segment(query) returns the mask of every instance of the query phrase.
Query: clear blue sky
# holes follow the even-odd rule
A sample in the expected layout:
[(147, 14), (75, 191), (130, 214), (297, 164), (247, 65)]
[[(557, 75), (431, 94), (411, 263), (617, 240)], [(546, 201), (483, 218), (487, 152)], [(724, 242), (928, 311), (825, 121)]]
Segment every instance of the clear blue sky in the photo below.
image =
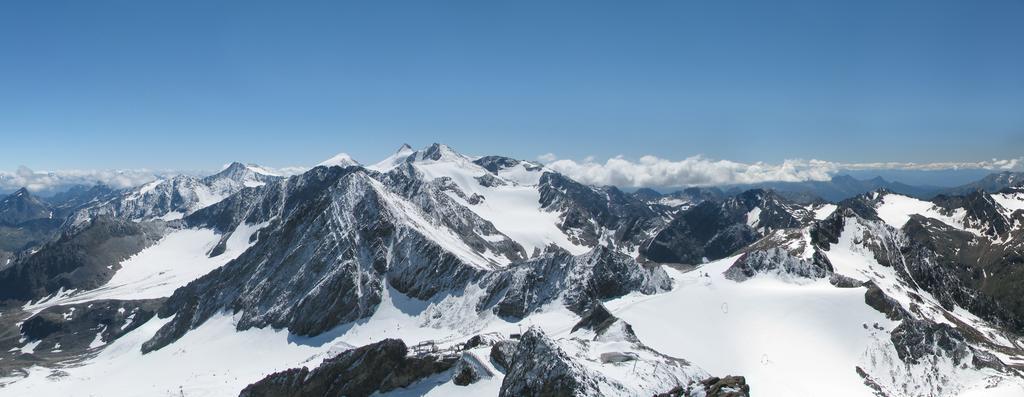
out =
[(439, 140), (473, 154), (501, 153), (528, 159), (549, 151), (568, 158), (655, 155), (673, 160), (696, 154), (739, 161), (777, 161), (787, 158), (816, 158), (837, 161), (964, 161), (1021, 156), (1024, 147), (1024, 1), (856, 1), (852, 2), (602, 1), (329, 2), (75, 1), (4, 1), (0, 11), (0, 169), (115, 168), (214, 168), (232, 159), (276, 166), (311, 165), (342, 150), (365, 162), (376, 161), (407, 141), (417, 147)]

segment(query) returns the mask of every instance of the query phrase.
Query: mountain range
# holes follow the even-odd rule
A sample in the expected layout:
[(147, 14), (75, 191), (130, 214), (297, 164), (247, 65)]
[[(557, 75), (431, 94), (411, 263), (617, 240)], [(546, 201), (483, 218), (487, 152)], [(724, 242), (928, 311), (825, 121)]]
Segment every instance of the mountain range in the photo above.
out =
[(406, 145), (376, 164), (361, 164), (342, 153), (303, 173), (285, 178), (258, 166), (235, 163), (208, 177), (175, 176), (132, 188), (80, 187), (43, 200), (22, 189), (0, 202), (0, 394), (52, 396), (124, 395), (247, 396), (491, 395), (742, 396), (754, 395), (947, 396), (1024, 396), (1024, 188), (1019, 173), (996, 174), (964, 187), (944, 189), (838, 176), (830, 181), (694, 188), (669, 193), (582, 184), (539, 163), (496, 155), (469, 156), (440, 143), (416, 150)]

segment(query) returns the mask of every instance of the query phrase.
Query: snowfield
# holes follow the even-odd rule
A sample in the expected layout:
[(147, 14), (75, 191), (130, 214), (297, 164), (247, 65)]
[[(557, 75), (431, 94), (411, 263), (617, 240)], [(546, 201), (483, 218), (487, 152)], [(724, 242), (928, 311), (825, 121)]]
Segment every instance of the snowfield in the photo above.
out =
[(836, 396), (871, 396), (852, 366), (880, 332), (870, 326), (876, 323), (889, 330), (893, 326), (882, 314), (864, 304), (864, 288), (839, 289), (822, 280), (809, 284), (790, 284), (770, 276), (757, 277), (739, 284), (721, 275), (737, 258), (733, 257), (709, 263), (691, 272), (682, 273), (674, 269), (666, 269), (677, 283), (673, 291), (655, 296), (633, 295), (609, 302), (607, 306), (614, 314), (632, 325), (638, 337), (654, 349), (666, 354), (690, 360), (713, 374), (733, 374), (745, 376), (755, 394), (769, 396), (813, 396), (825, 394)]
[(450, 151), (438, 160), (417, 160), (412, 164), (430, 180), (445, 177), (449, 178), (469, 197), (475, 194), (485, 198), (481, 203), (471, 204), (464, 199), (449, 192), (449, 196), (481, 217), (489, 221), (501, 232), (522, 246), (528, 255), (532, 255), (535, 249), (543, 250), (548, 245), (555, 244), (577, 255), (587, 252), (590, 248), (574, 244), (558, 226), (560, 214), (542, 210), (540, 203), (540, 193), (537, 186), (544, 170), (529, 171), (523, 163), (500, 171), (497, 176), (506, 184), (490, 187), (484, 186), (476, 179), (490, 173), (486, 169), (472, 162), (471, 158)]
[(235, 395), (248, 384), (271, 372), (312, 362), (317, 364), (330, 351), (339, 352), (350, 347), (327, 345), (305, 345), (303, 340), (291, 341), (287, 332), (268, 329), (236, 331), (230, 315), (221, 315), (213, 318), (171, 346), (148, 354), (141, 354), (140, 346), (171, 318), (159, 319), (155, 317), (139, 328), (111, 343), (94, 357), (78, 365), (59, 369), (31, 367), (28, 377), (6, 384), (0, 391), (5, 395), (87, 396), (222, 396)]
[(898, 229), (903, 227), (912, 215), (919, 215), (938, 220), (950, 226), (977, 234), (981, 232), (965, 227), (964, 220), (967, 212), (961, 208), (956, 209), (952, 214), (947, 215), (940, 212), (938, 207), (933, 203), (897, 194), (884, 194), (880, 204), (876, 209), (879, 217), (888, 224)]
[(173, 231), (156, 243), (121, 263), (121, 267), (107, 283), (99, 288), (87, 291), (62, 291), (48, 298), (26, 304), (23, 309), (36, 314), (47, 307), (107, 299), (129, 300), (168, 297), (177, 289), (221, 266), (240, 255), (252, 245), (249, 241), (250, 237), (266, 224), (248, 225), (242, 224), (228, 238), (225, 252), (213, 258), (207, 256), (222, 236), (209, 229), (186, 229)]
[[(453, 384), (454, 367), (379, 396), (497, 396), (507, 375), (489, 356), (491, 342), (528, 332), (519, 342), (538, 353), (539, 372), (557, 370), (586, 380), (591, 394), (606, 396), (654, 395), (713, 376), (743, 375), (755, 396), (876, 396), (876, 389), (889, 396), (1024, 396), (1024, 378), (1005, 368), (971, 366), (974, 358), (1024, 369), (1023, 340), (955, 304), (944, 304), (918, 284), (928, 280), (911, 272), (902, 227), (917, 214), (984, 237), (980, 231), (967, 227), (967, 209), (946, 210), (931, 202), (882, 191), (858, 197), (874, 206), (878, 219), (831, 204), (800, 205), (800, 219), (775, 229), (768, 209), (746, 207), (714, 232), (724, 245), (734, 235), (761, 229), (760, 241), (741, 240), (750, 253), (728, 278), (723, 274), (744, 255), (741, 247), (712, 257), (733, 256), (696, 265), (647, 263), (634, 255), (601, 256), (603, 248), (578, 246), (559, 226), (567, 214), (541, 208), (543, 165), (506, 159), (496, 162), (459, 154), (442, 144), (415, 151), (407, 146), (381, 162), (349, 174), (366, 189), (343, 190), (349, 196), (288, 218), (283, 210), (264, 223), (238, 225), (228, 236), (189, 224), (237, 224), (263, 209), (238, 198), (274, 201), (263, 195), (297, 180), (267, 179), (271, 171), (234, 162), (211, 187), (187, 178), (176, 182), (196, 197), (190, 208), (174, 208), (151, 204), (137, 221), (165, 219), (168, 233), (151, 246), (121, 262), (110, 281), (92, 291), (63, 290), (43, 299), (10, 307), (35, 314), (54, 306), (105, 300), (137, 300), (170, 297), (180, 288), (241, 256), (265, 235), (273, 236), (243, 258), (254, 265), (234, 272), (235, 264), (215, 275), (240, 276), (238, 284), (264, 282), (251, 275), (263, 270), (279, 273), (286, 265), (266, 259), (293, 254), (298, 265), (315, 265), (334, 272), (350, 259), (366, 266), (365, 272), (338, 273), (344, 281), (371, 278), (374, 293), (350, 323), (325, 322), (317, 336), (302, 336), (271, 327), (237, 330), (247, 319), (236, 305), (215, 300), (236, 286), (230, 278), (195, 296), (187, 288), (166, 303), (194, 304), (191, 309), (165, 304), (175, 316), (151, 319), (120, 337), (104, 339), (109, 322), (90, 323), (87, 353), (72, 359), (36, 360), (42, 352), (74, 351), (70, 343), (41, 345), (29, 331), (12, 327), (7, 340), (21, 338), (6, 357), (27, 361), (27, 375), (0, 378), (0, 396), (232, 396), (271, 373), (297, 367), (313, 368), (346, 350), (395, 337), (406, 344), (433, 343), (441, 351), (460, 354), (461, 364), (475, 369), (482, 379), (466, 387)], [(409, 278), (455, 286), (418, 295), (429, 300), (418, 300), (398, 291), (408, 274), (394, 273), (396, 250), (378, 229), (336, 234), (334, 242), (363, 239), (355, 248), (314, 256), (320, 234), (281, 248), (267, 244), (291, 225), (322, 216), (325, 210), (335, 228), (355, 231), (365, 219), (419, 235), (475, 269), (458, 283), (444, 284), (449, 273), (428, 267)], [(308, 266), (264, 284), (274, 307), (310, 304), (302, 314), (321, 321), (329, 310), (348, 304), (344, 293), (296, 303), (280, 297), (282, 291), (308, 291), (365, 291), (356, 283), (327, 283)], [(490, 249), (474, 249), (481, 241), (465, 234), (480, 233), (488, 242), (518, 242), (529, 256), (554, 244), (581, 258), (554, 252), (522, 264)], [(431, 194), (428, 198), (465, 212), (444, 212), (410, 199), (378, 173), (398, 169)], [(932, 349), (941, 342), (920, 342), (932, 324), (971, 335), (946, 343), (964, 347), (955, 360)], [(172, 178), (125, 191), (129, 204), (153, 199), (173, 185)], [(1024, 193), (989, 194), (1008, 220), (1024, 209)], [(159, 337), (200, 324), (145, 355), (141, 347), (176, 317), (184, 327), (160, 331)], [(355, 195), (369, 192), (383, 211), (358, 219)], [(222, 214), (189, 214), (241, 190)], [(473, 230), (437, 221), (440, 212), (473, 219)], [(186, 323), (202, 298), (213, 301), (202, 322)], [(343, 152), (321, 166), (362, 167)], [(900, 358), (907, 346), (924, 351), (925, 359), (914, 362)], [(474, 335), (485, 335), (484, 346), (456, 351)], [(47, 312), (59, 325), (82, 312)], [(617, 282), (640, 273), (648, 289)], [(548, 285), (579, 285), (583, 293), (571, 294)], [(635, 216), (651, 237), (664, 226), (645, 225), (643, 216)], [(559, 267), (579, 259), (594, 259), (583, 268)], [(289, 195), (304, 200), (314, 195), (297, 188)], [(884, 292), (882, 307), (864, 293)], [(898, 326), (912, 334), (901, 341), (893, 335)], [(890, 317), (866, 303), (900, 312)], [(207, 216), (219, 222), (194, 223), (195, 216)], [(225, 249), (219, 256), (208, 256), (223, 240)], [(673, 205), (689, 205), (684, 199), (662, 199)], [(412, 258), (418, 264), (432, 265), (431, 258)], [(608, 232), (600, 239), (613, 245), (615, 236)], [(508, 371), (510, 383), (516, 383), (516, 371)], [(340, 170), (317, 169), (327, 176)], [(372, 306), (380, 287), (380, 304)]]

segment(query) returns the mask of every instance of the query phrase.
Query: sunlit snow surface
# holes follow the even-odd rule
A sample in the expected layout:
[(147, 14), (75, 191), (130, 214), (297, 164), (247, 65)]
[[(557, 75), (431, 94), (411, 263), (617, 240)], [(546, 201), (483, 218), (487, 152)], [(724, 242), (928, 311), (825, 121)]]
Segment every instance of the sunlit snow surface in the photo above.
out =
[(876, 209), (878, 216), (888, 224), (898, 229), (903, 227), (913, 214), (919, 215), (938, 220), (950, 226), (963, 230), (971, 231), (977, 234), (981, 232), (968, 229), (964, 224), (965, 210), (961, 208), (954, 210), (951, 214), (947, 215), (940, 212), (938, 207), (933, 203), (897, 194), (889, 194), (883, 196), (880, 204)]
[[(791, 280), (763, 274), (741, 283), (725, 279), (721, 273), (735, 261), (735, 257), (707, 263), (688, 273), (666, 267), (675, 284), (672, 291), (656, 295), (632, 294), (606, 303), (611, 311), (631, 325), (641, 342), (664, 354), (685, 359), (713, 375), (745, 375), (755, 396), (872, 396), (855, 369), (856, 365), (911, 382), (926, 382), (919, 369), (906, 367), (895, 356), (889, 333), (898, 325), (864, 303), (865, 288), (836, 288), (824, 280)], [(231, 396), (270, 373), (299, 366), (313, 367), (344, 350), (390, 338), (401, 338), (408, 346), (431, 339), (444, 349), (483, 332), (519, 333), (536, 324), (583, 365), (638, 390), (656, 380), (635, 375), (633, 368), (602, 365), (593, 354), (627, 349), (619, 342), (593, 343), (587, 351), (569, 330), (580, 319), (557, 301), (515, 324), (475, 308), (485, 294), (477, 285), (472, 286), (426, 302), (409, 298), (386, 285), (381, 303), (370, 318), (339, 326), (316, 337), (301, 337), (270, 328), (237, 331), (231, 313), (216, 315), (172, 344), (143, 356), (140, 347), (171, 319), (155, 319), (104, 346), (98, 337), (95, 356), (58, 368), (31, 367), (26, 378), (0, 379), (0, 395), (59, 396)], [(234, 259), (251, 246), (250, 237), (264, 225), (241, 225), (228, 239), (226, 253), (212, 258), (206, 256), (222, 236), (205, 229), (179, 229), (128, 260), (107, 284), (93, 291), (65, 291), (23, 307), (34, 314), (50, 306), (104, 299), (144, 299), (170, 296), (174, 290)], [(557, 226), (560, 214), (540, 209), (537, 185), (543, 171), (531, 170), (521, 163), (497, 173), (505, 185), (482, 186), (476, 178), (489, 173), (467, 157), (447, 152), (440, 160), (418, 160), (413, 165), (429, 179), (448, 177), (468, 196), (476, 194), (485, 198), (476, 205), (449, 191), (450, 197), (494, 224), (495, 228), (530, 251), (554, 243), (578, 255), (588, 249), (574, 244)], [(838, 273), (863, 281), (871, 280), (906, 309), (911, 305), (910, 289), (892, 267), (881, 266), (861, 244), (862, 235), (881, 235), (892, 231), (847, 218), (847, 228), (825, 254)], [(489, 347), (467, 351), (493, 374), (468, 387), (453, 385), (450, 371), (427, 377), (388, 396), (496, 396), (504, 376), (486, 359)], [(380, 185), (373, 184), (394, 212), (406, 216), (405, 223), (469, 262), (500, 262), (504, 259), (472, 250), (449, 230), (432, 226), (418, 209)], [(888, 193), (877, 209), (880, 218), (897, 229), (916, 213), (963, 229), (963, 213), (942, 214), (932, 203)], [(998, 345), (1012, 346), (1014, 342), (960, 307), (946, 312), (931, 295), (917, 291), (921, 315), (932, 321), (950, 323), (950, 318), (969, 324)], [(1024, 391), (1019, 382), (1000, 382), (996, 388), (984, 388), (991, 373), (951, 368), (941, 374), (957, 381), (957, 396), (1022, 396)], [(393, 156), (369, 168), (385, 172), (415, 153), (405, 147)], [(1020, 195), (995, 195), (991, 197), (1010, 212), (1024, 208)], [(828, 204), (813, 209), (816, 220), (833, 214), (837, 206)], [(747, 223), (756, 227), (759, 213), (751, 212)], [(38, 345), (36, 341), (20, 348), (28, 354)], [(1009, 356), (999, 358), (1016, 365)], [(205, 196), (204, 203), (219, 199)], [(806, 254), (811, 254), (808, 234)], [(154, 189), (159, 181), (141, 190)]]
[(824, 220), (829, 216), (837, 209), (837, 205), (829, 203), (830, 204), (825, 204), (813, 210), (814, 214), (814, 218), (817, 220)]
[(82, 292), (74, 291), (62, 291), (55, 296), (25, 305), (24, 309), (34, 313), (53, 305), (71, 304), (103, 299), (119, 299), (124, 300), (157, 298), (170, 296), (174, 290), (202, 276), (234, 259), (250, 247), (250, 236), (265, 225), (243, 225), (239, 226), (227, 241), (226, 251), (222, 254), (211, 258), (207, 256), (222, 236), (209, 229), (185, 229), (172, 232), (153, 245), (121, 263), (121, 267), (106, 284), (96, 289)]
[[(758, 276), (741, 284), (726, 279), (720, 274), (735, 261), (735, 257), (709, 263), (687, 273), (667, 268), (675, 283), (673, 291), (653, 296), (634, 294), (607, 303), (608, 308), (632, 326), (640, 341), (662, 353), (687, 360), (714, 375), (744, 374), (757, 396), (819, 396), (824, 389), (831, 396), (872, 396), (854, 369), (872, 358), (891, 358), (890, 332), (896, 324), (864, 303), (864, 288), (836, 288), (823, 280), (806, 283), (790, 283), (771, 276)], [(390, 338), (400, 338), (408, 345), (434, 339), (443, 349), (478, 333), (495, 332), (508, 335), (538, 324), (579, 360), (606, 349), (619, 349), (615, 342), (588, 352), (575, 350), (570, 329), (579, 318), (557, 301), (518, 323), (503, 321), (487, 311), (479, 313), (472, 309), (484, 293), (474, 287), (431, 301), (412, 300), (388, 287), (376, 312), (370, 318), (346, 324), (315, 337), (298, 337), (283, 330), (264, 329), (236, 330), (231, 314), (219, 314), (164, 349), (144, 355), (139, 349), (168, 319), (155, 319), (106, 346), (97, 355), (78, 366), (60, 368), (67, 376), (50, 377), (54, 369), (33, 366), (27, 378), (14, 381), (1, 390), (0, 394), (21, 395), (117, 396), (162, 395), (212, 396), (236, 395), (243, 387), (273, 372), (300, 366), (315, 367), (323, 360), (347, 349)], [(467, 396), (496, 395), (504, 375), (494, 370), (494, 375), (466, 388), (451, 384), (451, 371), (437, 374), (387, 394), (393, 396)], [(854, 223), (828, 254), (839, 273), (866, 278), (879, 266), (852, 246), (862, 227)], [(980, 389), (983, 378), (965, 380), (980, 382), (960, 391), (960, 395), (1009, 396), (1024, 392), (1016, 383), (1004, 382), (994, 389)], [(624, 383), (644, 384), (644, 380), (624, 369), (584, 360), (584, 365)], [(184, 251), (203, 252), (217, 239), (212, 233), (201, 239), (197, 236)], [(171, 250), (178, 243), (165, 239), (147, 255)], [(117, 279), (138, 281), (146, 277), (133, 276), (127, 262), (125, 275)], [(468, 352), (486, 358), (486, 348)], [(894, 285), (882, 285), (888, 291)]]
[(479, 204), (470, 204), (460, 197), (450, 194), (453, 199), (465, 206), (481, 217), (491, 222), (499, 231), (518, 243), (531, 255), (536, 248), (541, 250), (553, 243), (577, 255), (587, 252), (590, 248), (574, 244), (558, 227), (560, 213), (542, 210), (540, 202), (540, 191), (536, 187), (544, 171), (538, 170), (527, 170), (524, 163), (500, 171), (498, 175), (507, 184), (493, 187), (482, 186), (476, 178), (488, 174), (487, 170), (473, 163), (471, 159), (455, 153), (437, 160), (419, 160), (414, 163), (415, 168), (426, 176), (428, 180), (448, 176), (468, 197), (477, 194), (485, 198)]
[(880, 323), (891, 329), (889, 322), (878, 312), (864, 305), (864, 288), (842, 289), (834, 288), (826, 280), (804, 285), (791, 284), (769, 277), (757, 277), (740, 284), (726, 279), (720, 274), (735, 261), (735, 257), (709, 263), (687, 274), (668, 268), (677, 284), (673, 291), (655, 296), (632, 295), (609, 303), (610, 311), (632, 325), (639, 338), (654, 349), (668, 355), (685, 358), (716, 375), (744, 375), (757, 395), (771, 396), (820, 395), (822, 390), (829, 390), (829, 395), (870, 395), (853, 367), (878, 330), (864, 329), (863, 324)]
[[(672, 292), (651, 296), (635, 294), (606, 303), (612, 312), (630, 324), (642, 342), (662, 353), (686, 359), (715, 375), (744, 375), (755, 396), (873, 396), (872, 390), (865, 386), (855, 368), (861, 366), (877, 374), (892, 375), (916, 388), (915, 382), (927, 382), (919, 368), (908, 368), (897, 358), (888, 333), (899, 323), (891, 321), (864, 303), (865, 288), (836, 288), (823, 279), (812, 283), (789, 283), (772, 276), (762, 275), (741, 283), (725, 279), (722, 274), (737, 258), (733, 257), (709, 263), (689, 272), (667, 269), (677, 284)], [(993, 374), (970, 370), (958, 371), (951, 365), (943, 375), (957, 382), (955, 394), (982, 396), (1024, 395), (1024, 388), (1019, 381), (1003, 379), (996, 388), (986, 388)]]
[(991, 195), (992, 199), (1004, 209), (1004, 216), (1010, 217), (1015, 211), (1024, 210), (1024, 192), (1014, 192), (1012, 193), (1000, 193)]
[[(518, 323), (510, 323), (489, 313), (481, 314), (472, 311), (456, 312), (448, 310), (448, 303), (462, 308), (466, 302), (475, 302), (479, 297), (466, 294), (431, 303), (409, 298), (387, 287), (377, 310), (370, 318), (343, 325), (314, 337), (303, 337), (270, 328), (236, 331), (233, 317), (228, 312), (215, 316), (171, 345), (147, 354), (141, 354), (141, 346), (164, 324), (171, 320), (154, 318), (139, 328), (112, 342), (95, 356), (79, 364), (61, 368), (31, 367), (28, 377), (0, 379), (0, 395), (79, 396), (139, 396), (144, 395), (233, 396), (246, 386), (274, 372), (299, 366), (316, 367), (323, 360), (350, 348), (376, 342), (388, 338), (399, 338), (410, 346), (422, 341), (434, 340), (442, 349), (464, 341), (472, 334), (487, 332), (499, 332), (506, 335), (524, 330), (533, 325), (541, 325), (553, 335), (567, 335), (571, 327), (578, 319), (559, 302), (553, 303), (537, 314)], [(405, 389), (395, 390), (394, 395), (450, 395), (454, 392), (470, 393), (484, 392), (494, 396), (501, 383), (500, 373), (469, 388), (458, 387), (451, 383), (451, 372), (446, 372), (423, 380)], [(50, 377), (56, 370), (63, 371), (66, 376)]]

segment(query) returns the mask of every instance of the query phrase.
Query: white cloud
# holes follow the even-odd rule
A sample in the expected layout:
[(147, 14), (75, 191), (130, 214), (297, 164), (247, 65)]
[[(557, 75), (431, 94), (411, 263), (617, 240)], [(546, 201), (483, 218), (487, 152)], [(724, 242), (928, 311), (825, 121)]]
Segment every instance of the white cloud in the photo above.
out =
[(300, 166), (291, 166), (287, 167), (274, 168), (268, 167), (261, 167), (268, 170), (277, 175), (286, 177), (300, 174), (304, 173), (310, 170), (310, 167)]
[(844, 163), (840, 164), (842, 169), (857, 170), (874, 170), (878, 169), (895, 170), (908, 170), (927, 171), (946, 170), (969, 169), (981, 169), (997, 171), (1024, 171), (1024, 157), (1013, 159), (993, 159), (988, 161), (970, 162), (942, 162), (928, 163), (894, 162), (858, 163)]
[(545, 163), (553, 162), (557, 160), (557, 156), (553, 153), (549, 152), (538, 156), (537, 157), (538, 160)]
[(781, 164), (755, 163), (743, 163), (725, 160), (716, 160), (695, 156), (680, 160), (670, 160), (652, 156), (644, 156), (635, 161), (618, 156), (601, 163), (589, 157), (580, 162), (565, 159), (548, 162), (548, 167), (584, 183), (599, 185), (613, 185), (627, 187), (674, 187), (760, 183), (781, 181), (785, 182), (818, 181), (828, 180), (842, 170), (914, 170), (925, 171), (967, 169), (984, 169), (996, 171), (1014, 170), (1019, 172), (1024, 166), (1024, 158), (975, 162), (905, 163), (894, 162), (880, 163), (843, 163), (818, 160), (785, 160)]
[(49, 171), (35, 171), (23, 166), (12, 172), (0, 171), (0, 190), (12, 190), (24, 187), (32, 191), (49, 191), (58, 190), (73, 185), (83, 184), (87, 185), (102, 183), (117, 188), (121, 188), (139, 185), (152, 181), (161, 176), (171, 174), (178, 174), (179, 172), (143, 170), (71, 170)]
[[(99, 183), (115, 188), (124, 188), (142, 185), (160, 178), (166, 178), (178, 175), (188, 175), (203, 176), (212, 174), (218, 171), (150, 170), (146, 169), (112, 170), (73, 170), (35, 171), (23, 166), (12, 172), (0, 171), (0, 192), (11, 191), (24, 187), (31, 191), (49, 193), (60, 191), (75, 185), (91, 185)], [(309, 167), (286, 167), (278, 168), (260, 167), (276, 175), (289, 176), (307, 171)]]
[[(674, 187), (743, 184), (780, 181), (797, 182), (802, 181), (827, 180), (843, 170), (905, 170), (928, 171), (967, 169), (981, 169), (994, 171), (1024, 171), (1024, 157), (1012, 159), (997, 159), (975, 162), (945, 162), (923, 163), (898, 162), (844, 163), (819, 160), (786, 160), (779, 164), (762, 163), (745, 163), (694, 156), (679, 160), (670, 160), (652, 156), (644, 156), (635, 161), (619, 156), (598, 163), (592, 156), (582, 160), (560, 159), (552, 152), (536, 157), (551, 169), (565, 174), (582, 183), (597, 185), (612, 185), (626, 187)], [(87, 185), (102, 183), (115, 188), (123, 188), (141, 185), (157, 179), (183, 174), (196, 175), (208, 175), (215, 172), (168, 170), (80, 170), (34, 171), (24, 166), (13, 172), (0, 171), (0, 191), (11, 191), (23, 187), (36, 192), (55, 192), (74, 185)], [(286, 167), (276, 168), (262, 167), (274, 174), (288, 176), (306, 172), (310, 167)]]

